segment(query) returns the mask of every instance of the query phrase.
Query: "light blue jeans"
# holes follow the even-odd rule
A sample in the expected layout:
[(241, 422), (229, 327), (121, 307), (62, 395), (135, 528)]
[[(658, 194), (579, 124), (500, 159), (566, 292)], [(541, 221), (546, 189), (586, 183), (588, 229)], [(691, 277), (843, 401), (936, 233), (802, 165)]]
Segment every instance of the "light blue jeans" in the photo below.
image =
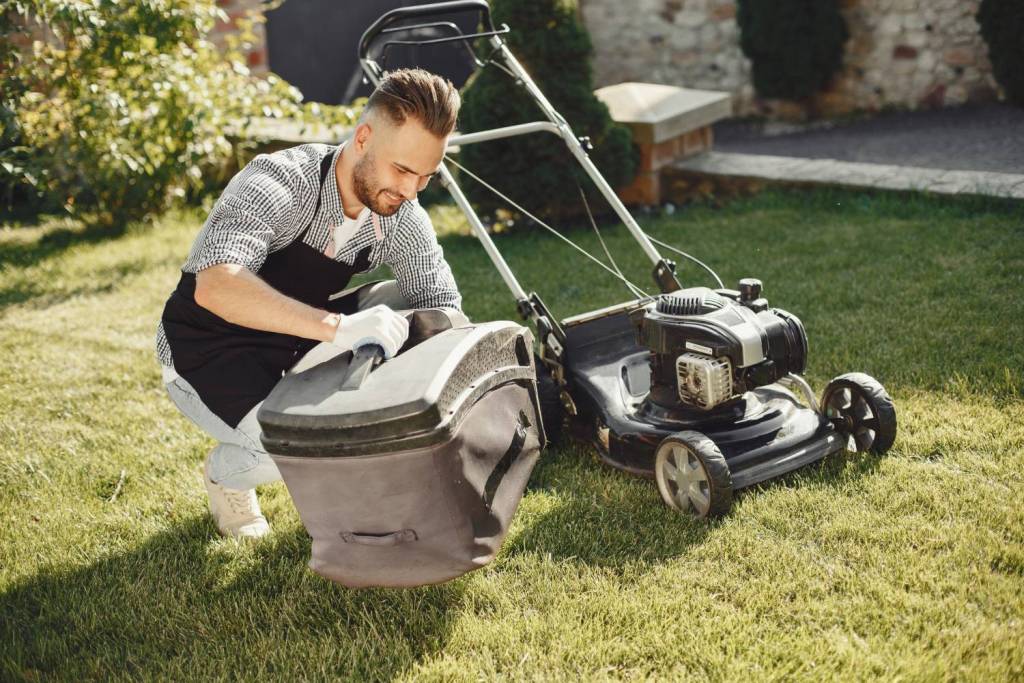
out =
[[(164, 384), (172, 401), (181, 412), (207, 434), (217, 440), (218, 444), (209, 454), (209, 475), (212, 481), (228, 488), (243, 490), (280, 480), (281, 476), (273, 461), (263, 448), (260, 438), (260, 429), (256, 416), (261, 404), (257, 405), (233, 428), (212, 412), (202, 401), (193, 387), (183, 378), (179, 376)], [(364, 285), (344, 292), (358, 291), (358, 306), (360, 310), (384, 303), (395, 311), (409, 308), (395, 281), (391, 280)], [(307, 356), (322, 353), (326, 343), (312, 349)]]

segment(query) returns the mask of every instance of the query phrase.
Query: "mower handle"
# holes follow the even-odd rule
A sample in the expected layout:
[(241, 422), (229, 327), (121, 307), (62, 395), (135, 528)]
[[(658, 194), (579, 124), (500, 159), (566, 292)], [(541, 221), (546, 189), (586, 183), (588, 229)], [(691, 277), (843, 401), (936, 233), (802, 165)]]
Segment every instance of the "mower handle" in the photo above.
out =
[(376, 20), (363, 34), (360, 40), (358, 53), (360, 60), (366, 59), (370, 45), (375, 38), (392, 24), (409, 18), (445, 14), (468, 12), (479, 12), (483, 22), (490, 32), (496, 31), (491, 19), (489, 5), (487, 0), (453, 0), (446, 2), (440, 2), (408, 7), (401, 7), (389, 11)]

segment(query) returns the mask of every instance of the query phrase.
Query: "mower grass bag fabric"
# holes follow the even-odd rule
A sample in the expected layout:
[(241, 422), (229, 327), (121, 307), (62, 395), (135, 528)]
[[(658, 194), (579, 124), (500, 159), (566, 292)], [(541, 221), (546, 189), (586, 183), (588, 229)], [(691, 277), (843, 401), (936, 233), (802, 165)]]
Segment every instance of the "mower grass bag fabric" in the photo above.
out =
[(281, 380), (259, 412), (264, 445), (278, 467), (312, 541), (311, 570), (348, 587), (409, 587), (443, 582), (489, 563), (499, 550), (544, 442), (533, 364), (530, 330), (510, 322), (459, 325), (418, 341), (414, 319), (410, 339), (416, 343), (369, 374), (358, 389), (342, 389), (354, 355), (345, 352), (311, 367), (297, 368)]

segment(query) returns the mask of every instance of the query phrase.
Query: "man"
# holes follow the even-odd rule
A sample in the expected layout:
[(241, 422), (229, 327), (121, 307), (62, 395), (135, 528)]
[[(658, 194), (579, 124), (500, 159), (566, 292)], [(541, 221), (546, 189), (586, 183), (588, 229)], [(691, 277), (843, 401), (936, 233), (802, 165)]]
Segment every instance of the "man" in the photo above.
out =
[[(408, 335), (408, 323), (395, 309), (432, 307), (461, 308), (461, 298), (428, 216), (415, 199), (439, 167), (460, 105), (458, 91), (446, 80), (417, 68), (389, 73), (372, 94), (351, 139), (339, 146), (309, 144), (257, 157), (229, 182), (195, 241), (176, 289), (167, 301), (156, 337), (167, 393), (183, 413), (219, 442), (206, 457), (204, 476), (212, 516), (221, 535), (256, 538), (270, 531), (255, 494), (255, 487), (281, 478), (260, 441), (256, 410), (285, 372), (321, 341), (347, 350), (371, 342), (384, 348), (386, 358), (395, 354)], [(342, 292), (353, 275), (373, 269), (387, 263), (397, 279)]]

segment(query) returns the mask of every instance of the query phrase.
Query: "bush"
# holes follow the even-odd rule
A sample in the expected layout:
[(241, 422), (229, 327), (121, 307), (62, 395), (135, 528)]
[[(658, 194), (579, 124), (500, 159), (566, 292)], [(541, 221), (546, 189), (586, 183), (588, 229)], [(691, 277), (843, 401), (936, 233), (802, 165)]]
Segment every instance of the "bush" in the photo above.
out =
[(987, 44), (995, 78), (1002, 87), (1010, 101), (1020, 106), (1024, 106), (1024, 69), (1021, 68), (1024, 63), (1024, 4), (1018, 0), (982, 0), (976, 18), (981, 30), (982, 35)]
[(737, 20), (741, 31), (741, 49), (752, 62), (753, 84), (761, 97), (795, 100), (804, 99), (823, 89), (842, 64), (844, 44), (849, 36), (847, 27), (836, 0), (738, 0)]
[[(590, 155), (612, 187), (627, 184), (635, 175), (638, 158), (629, 129), (612, 121), (606, 106), (594, 96), (589, 59), (592, 49), (589, 37), (577, 17), (575, 3), (567, 0), (494, 0), (491, 4), (495, 24), (508, 23), (512, 30), (507, 37), (508, 46), (548, 98), (579, 136), (589, 136), (595, 148)], [(578, 214), (580, 203), (576, 181), (585, 187), (585, 174), (563, 143), (544, 133), (463, 147), (458, 160), (533, 213), (549, 218)], [(466, 86), (460, 117), (460, 130), (470, 132), (544, 119), (542, 112), (508, 75), (491, 66), (478, 73)], [(488, 212), (505, 205), (470, 178), (460, 185), (481, 211)], [(490, 45), (483, 45), (480, 55), (490, 55)]]
[[(9, 199), (32, 197), (70, 211), (87, 210), (99, 224), (120, 224), (166, 208), (170, 203), (202, 188), (209, 174), (225, 167), (235, 152), (227, 136), (244, 127), (253, 116), (314, 118), (318, 113), (316, 105), (302, 106), (300, 93), (277, 77), (253, 78), (243, 63), (237, 39), (227, 55), (218, 51), (205, 37), (217, 20), (227, 18), (212, 0), (149, 0), (136, 2), (52, 0), (22, 0), (0, 14), (3, 47), (0, 77), (3, 135), (0, 151), (0, 181)], [(331, 111), (328, 124), (342, 116)], [(13, 47), (17, 39), (31, 47)]]

